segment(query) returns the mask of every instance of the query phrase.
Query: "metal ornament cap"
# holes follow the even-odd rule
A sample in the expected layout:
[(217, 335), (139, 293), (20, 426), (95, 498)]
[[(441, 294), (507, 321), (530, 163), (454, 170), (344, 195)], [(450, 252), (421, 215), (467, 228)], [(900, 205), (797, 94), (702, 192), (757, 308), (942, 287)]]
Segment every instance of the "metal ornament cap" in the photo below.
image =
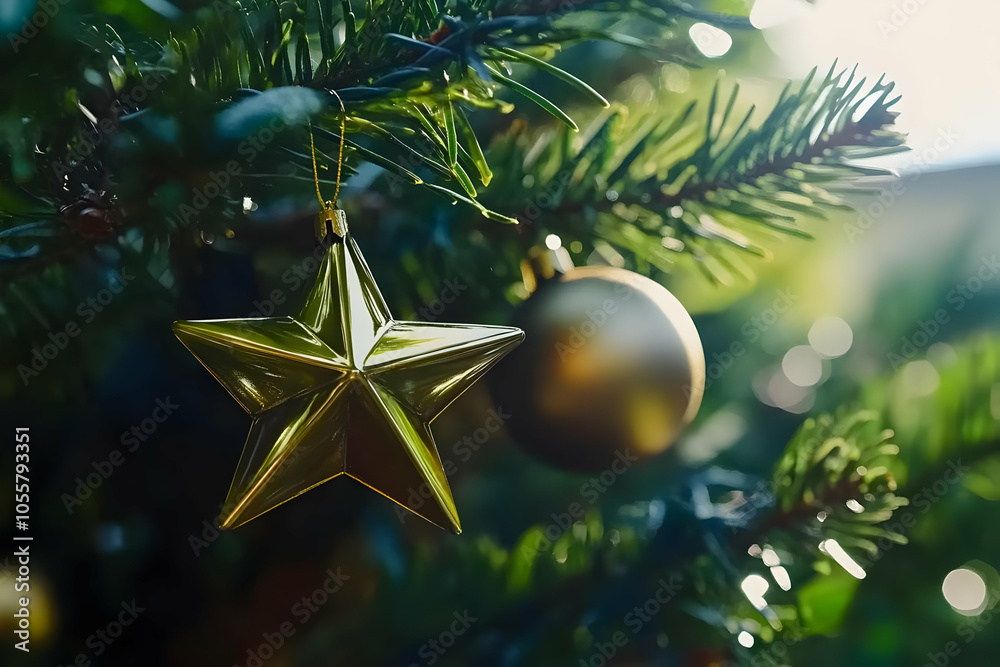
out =
[[(451, 490), (429, 426), (433, 419), (525, 338), (521, 330), (514, 327), (394, 321), (361, 253), (347, 229), (342, 210), (322, 211), (316, 225), (337, 234), (342, 242), (329, 244), (313, 287), (298, 318), (280, 317), (175, 322), (172, 331), (254, 419), (218, 524), (224, 529), (234, 528), (339, 475), (351, 477), (434, 524), (461, 533), (461, 527)], [(407, 506), (408, 494), (426, 484), (433, 498), (418, 509)]]
[(327, 202), (325, 208), (319, 214), (316, 219), (316, 235), (318, 240), (323, 241), (331, 234), (341, 238), (347, 237), (348, 229), (346, 214), (343, 210), (334, 208), (332, 202)]

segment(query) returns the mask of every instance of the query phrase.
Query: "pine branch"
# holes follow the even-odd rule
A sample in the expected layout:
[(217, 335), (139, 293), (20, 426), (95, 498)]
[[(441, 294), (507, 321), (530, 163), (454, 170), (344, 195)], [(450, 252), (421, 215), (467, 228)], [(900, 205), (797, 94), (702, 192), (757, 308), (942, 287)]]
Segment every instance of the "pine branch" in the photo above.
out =
[(873, 525), (888, 520), (894, 511), (908, 502), (894, 494), (898, 484), (888, 466), (899, 452), (899, 447), (889, 442), (894, 433), (888, 430), (880, 431), (877, 426), (879, 416), (873, 410), (836, 418), (824, 416), (808, 420), (798, 432), (776, 468), (774, 478), (776, 500), (780, 511), (770, 522), (774, 528), (801, 530), (811, 534), (837, 539), (844, 547), (864, 549), (872, 553), (878, 550), (874, 541), (882, 536), (897, 542), (902, 538), (890, 532), (873, 530)]
[[(1000, 378), (1000, 341), (994, 335), (980, 335), (967, 340), (951, 343), (955, 352), (955, 359), (947, 364), (935, 359), (936, 386), (933, 392), (914, 384), (908, 363), (900, 366), (896, 373), (865, 385), (863, 401), (883, 412), (885, 421), (893, 426), (900, 442), (905, 444), (901, 459), (906, 487), (923, 488), (930, 481), (941, 478), (939, 471), (942, 465), (960, 462), (965, 466), (994, 459), (1000, 435), (1000, 420), (996, 419), (995, 388)], [(913, 359), (922, 363), (931, 363), (924, 359)], [(992, 484), (996, 489), (1000, 492), (1000, 484)], [(987, 475), (980, 475), (985, 484)]]
[[(0, 272), (18, 282), (58, 264), (71, 273), (103, 246), (102, 258), (121, 258), (109, 270), (121, 270), (125, 256), (157, 265), (131, 266), (171, 285), (176, 277), (161, 266), (169, 247), (189, 247), (237, 233), (249, 236), (262, 221), (289, 221), (289, 203), (306, 217), (314, 204), (306, 125), (313, 121), (321, 163), (321, 181), (329, 181), (339, 142), (340, 98), (346, 104), (348, 119), (345, 175), (365, 162), (375, 164), (395, 179), (456, 202), (494, 221), (515, 222), (501, 207), (482, 204), (484, 190), (494, 173), (465, 113), (468, 109), (512, 109), (496, 95), (503, 86), (572, 125), (569, 114), (509, 73), (508, 63), (522, 63), (576, 87), (581, 103), (607, 103), (591, 86), (543, 59), (556, 46), (597, 39), (636, 42), (597, 28), (581, 29), (568, 19), (586, 13), (591, 26), (608, 26), (629, 15), (669, 25), (691, 13), (687, 6), (676, 2), (587, 2), (542, 13), (536, 3), (460, 2), (444, 4), (373, 0), (356, 16), (348, 2), (251, 0), (245, 3), (217, 2), (196, 11), (151, 22), (146, 10), (121, 9), (121, 17), (98, 13), (86, 3), (64, 7), (39, 34), (12, 53), (0, 53), (0, 70), (20, 94), (0, 100), (0, 117), (18, 125), (18, 132), (0, 135)], [(19, 300), (0, 295), (11, 310), (2, 336), (20, 340), (24, 352), (46, 334)], [(73, 303), (84, 297), (72, 279), (55, 283), (44, 280), (23, 286), (31, 303)], [(254, 202), (253, 216), (242, 209), (247, 200)]]
[[(753, 124), (754, 106), (737, 122), (730, 122), (738, 93), (737, 86), (721, 110), (716, 87), (703, 120), (696, 119), (693, 105), (666, 119), (655, 108), (626, 118), (622, 110), (596, 119), (575, 145), (564, 132), (520, 140), (514, 156), (505, 146), (497, 160), (519, 159), (534, 182), (544, 186), (549, 209), (520, 219), (573, 241), (596, 234), (634, 255), (639, 261), (669, 271), (679, 254), (694, 254), (715, 279), (744, 272), (732, 250), (765, 255), (759, 241), (775, 234), (811, 238), (801, 219), (824, 216), (824, 208), (846, 208), (831, 186), (855, 178), (888, 174), (885, 170), (858, 165), (855, 161), (906, 150), (903, 135), (891, 130), (896, 114), (890, 110), (899, 97), (890, 97), (893, 85), (880, 81), (865, 90), (865, 80), (834, 68), (816, 85), (811, 74), (796, 93), (783, 92), (763, 120)], [(520, 184), (511, 182), (494, 190), (500, 198), (530, 201), (539, 197), (526, 190), (512, 196)], [(568, 226), (581, 217), (595, 221), (587, 228)]]
[[(468, 604), (479, 604), (474, 613), (478, 620), (463, 643), (468, 652), (456, 660), (477, 664), (493, 664), (488, 635), (522, 636), (526, 633), (568, 638), (582, 626), (596, 642), (612, 635), (629, 611), (666, 580), (678, 585), (667, 608), (645, 631), (648, 636), (669, 627), (673, 643), (684, 649), (734, 645), (733, 620), (761, 614), (766, 623), (781, 625), (770, 604), (753, 610), (739, 585), (757, 567), (745, 548), (752, 544), (774, 547), (800, 586), (826, 556), (816, 549), (820, 542), (834, 537), (855, 550), (845, 535), (851, 531), (889, 533), (880, 527), (904, 501), (893, 494), (891, 475), (877, 466), (894, 456), (872, 413), (844, 413), (837, 417), (824, 416), (804, 423), (775, 469), (775, 484), (763, 484), (737, 472), (710, 470), (692, 474), (685, 488), (668, 491), (662, 499), (620, 507), (614, 519), (604, 520), (592, 513), (553, 537), (550, 526), (533, 526), (508, 550), (486, 541), (453, 541), (437, 551), (423, 554), (410, 568), (419, 573), (419, 579), (387, 589), (366, 613), (372, 618), (391, 618), (389, 609), (407, 609), (423, 596), (459, 594)], [(349, 626), (342, 637), (328, 637), (330, 644), (352, 658)], [(589, 644), (563, 647), (562, 656), (586, 656), (590, 650)], [(411, 638), (400, 637), (404, 646), (415, 648), (422, 629), (416, 627)], [(862, 501), (867, 508), (859, 514), (844, 506), (846, 500)], [(795, 607), (782, 606), (782, 621), (789, 625)], [(701, 638), (693, 647), (682, 639), (688, 632)], [(684, 627), (702, 627), (707, 619), (714, 635)], [(870, 464), (870, 471), (858, 472), (861, 462)], [(826, 521), (816, 521), (821, 510), (828, 514)]]
[[(372, 0), (361, 17), (354, 16), (349, 3), (341, 3), (333, 15), (326, 3), (313, 0), (279, 4), (271, 0), (252, 0), (247, 4), (217, 2), (191, 17), (192, 31), (176, 31), (150, 54), (150, 38), (118, 26), (90, 25), (73, 45), (81, 68), (73, 76), (85, 81), (87, 72), (110, 70), (107, 82), (99, 88), (102, 104), (80, 99), (81, 114), (67, 113), (57, 122), (34, 125), (46, 150), (39, 157), (27, 144), (14, 147), (25, 163), (17, 186), (2, 200), (40, 198), (45, 204), (36, 212), (51, 217), (67, 196), (61, 176), (72, 171), (68, 197), (77, 196), (82, 189), (113, 187), (122, 177), (111, 166), (120, 160), (110, 141), (88, 147), (85, 156), (75, 155), (74, 135), (107, 133), (105, 122), (147, 141), (147, 149), (172, 153), (176, 163), (166, 170), (161, 160), (145, 191), (132, 194), (149, 196), (149, 190), (233, 149), (239, 140), (252, 139), (276, 121), (301, 128), (311, 115), (328, 131), (336, 127), (339, 98), (356, 124), (351, 131), (372, 138), (367, 150), (355, 144), (347, 157), (374, 160), (396, 176), (423, 185), (405, 164), (414, 159), (433, 168), (428, 156), (447, 166), (443, 175), (459, 185), (458, 191), (429, 181), (426, 186), (443, 195), (476, 207), (485, 216), (510, 223), (514, 220), (477, 203), (468, 172), (489, 174), (489, 165), (472, 165), (475, 137), (463, 132), (461, 165), (447, 159), (446, 146), (456, 143), (442, 114), (428, 111), (452, 105), (510, 109), (495, 99), (495, 88), (505, 84), (571, 124), (567, 114), (521, 83), (496, 71), (510, 57), (544, 67), (548, 73), (575, 81), (567, 72), (511, 48), (527, 45), (564, 45), (592, 39), (619, 39), (615, 34), (558, 25), (563, 17), (583, 12), (608, 13), (617, 21), (625, 13), (641, 14), (657, 5), (665, 25), (691, 12), (688, 6), (673, 2), (586, 2), (545, 13), (531, 3), (459, 2), (439, 12), (435, 2), (420, 12), (401, 0)], [(191, 119), (241, 114), (249, 120), (219, 136), (218, 127), (195, 127)], [(16, 62), (51, 63), (43, 54), (49, 45), (41, 39), (28, 43)], [(97, 18), (68, 11), (55, 16), (61, 30), (73, 35), (75, 23)], [(300, 87), (317, 91), (316, 103), (302, 109)], [(148, 95), (138, 84), (153, 71), (157, 76), (156, 90)], [(270, 107), (265, 114), (251, 92), (268, 90)], [(137, 108), (127, 101), (138, 88), (146, 101)], [(39, 109), (7, 109), (19, 116), (35, 117)], [(528, 14), (494, 14), (501, 4)], [(26, 250), (7, 249), (4, 258), (19, 258)], [(16, 218), (16, 208), (4, 208), (0, 215)], [(338, 21), (346, 27), (343, 39), (335, 36)], [(126, 212), (139, 207), (122, 200), (121, 207)], [(214, 106), (228, 102), (232, 108), (222, 112)], [(117, 165), (149, 172), (144, 165)], [(293, 110), (274, 108), (294, 101)], [(578, 80), (579, 88), (600, 97)], [(54, 168), (60, 179), (45, 177)], [(418, 147), (400, 155), (399, 147)]]

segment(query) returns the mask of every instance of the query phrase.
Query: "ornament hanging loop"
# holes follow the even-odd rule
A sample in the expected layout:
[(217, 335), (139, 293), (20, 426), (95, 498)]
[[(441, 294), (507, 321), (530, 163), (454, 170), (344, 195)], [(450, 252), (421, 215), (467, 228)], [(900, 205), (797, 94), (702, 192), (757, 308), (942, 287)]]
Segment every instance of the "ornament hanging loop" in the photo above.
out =
[(348, 230), (346, 215), (345, 211), (333, 207), (333, 202), (327, 201), (324, 207), (317, 216), (315, 226), (315, 232), (318, 240), (323, 241), (331, 238), (331, 235), (341, 239), (345, 238)]
[(308, 126), (314, 179), (317, 197), (321, 205), (321, 210), (316, 219), (315, 226), (315, 231), (317, 239), (322, 242), (330, 241), (331, 235), (342, 240), (347, 234), (346, 213), (337, 206), (341, 184), (344, 148), (346, 140), (346, 121), (347, 115), (346, 108), (342, 100), (335, 90), (329, 90), (337, 99), (341, 110), (340, 135), (335, 192), (332, 200), (324, 200), (321, 192), (311, 120)]

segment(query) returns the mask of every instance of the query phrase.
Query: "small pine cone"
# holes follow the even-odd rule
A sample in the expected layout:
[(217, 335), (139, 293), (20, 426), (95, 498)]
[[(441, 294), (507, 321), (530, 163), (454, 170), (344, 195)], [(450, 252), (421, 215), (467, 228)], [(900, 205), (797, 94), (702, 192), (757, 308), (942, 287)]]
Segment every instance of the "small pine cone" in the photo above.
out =
[(439, 28), (434, 31), (425, 41), (435, 45), (438, 44), (451, 34), (451, 30), (447, 24), (442, 23)]
[(119, 221), (118, 213), (115, 207), (115, 198), (105, 191), (94, 191), (88, 189), (75, 201), (60, 208), (59, 212), (63, 215), (67, 225), (80, 237), (87, 240), (103, 240), (112, 236)]

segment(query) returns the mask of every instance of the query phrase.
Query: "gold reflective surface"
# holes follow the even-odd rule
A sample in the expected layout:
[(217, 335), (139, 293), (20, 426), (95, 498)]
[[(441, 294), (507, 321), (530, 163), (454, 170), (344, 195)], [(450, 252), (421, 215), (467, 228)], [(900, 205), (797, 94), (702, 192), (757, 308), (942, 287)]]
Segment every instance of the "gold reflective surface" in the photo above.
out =
[[(342, 474), (352, 477), (438, 526), (461, 532), (457, 510), (428, 424), (523, 338), (523, 331), (509, 327), (393, 321), (357, 245), (347, 233), (328, 249), (299, 319), (280, 317), (174, 323), (173, 329), (178, 338), (255, 419), (219, 521), (221, 528), (232, 529), (322, 483)], [(418, 495), (425, 484), (435, 503), (424, 503), (419, 512), (405, 504), (412, 491)]]

